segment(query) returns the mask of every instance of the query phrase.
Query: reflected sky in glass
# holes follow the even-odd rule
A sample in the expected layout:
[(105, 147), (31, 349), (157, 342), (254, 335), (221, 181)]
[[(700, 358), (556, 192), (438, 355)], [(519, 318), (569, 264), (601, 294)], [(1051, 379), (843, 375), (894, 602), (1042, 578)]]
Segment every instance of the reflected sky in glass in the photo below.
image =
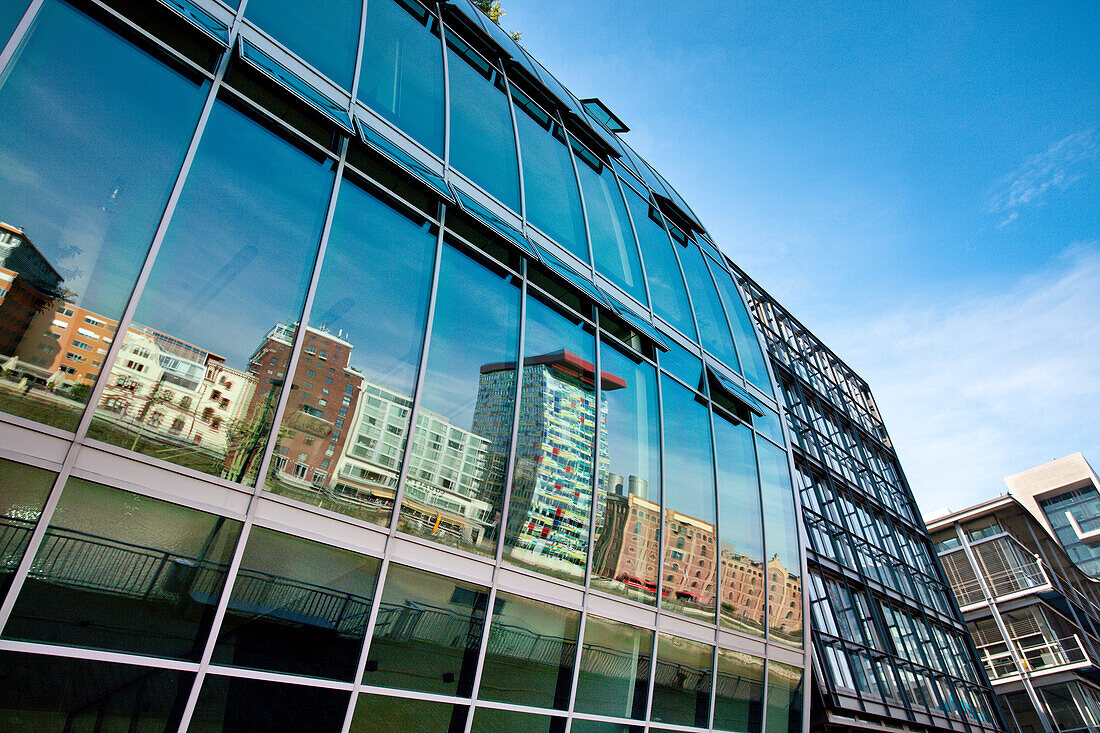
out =
[(734, 338), (742, 372), (749, 381), (768, 395), (772, 395), (773, 391), (762, 351), (749, 315), (729, 272), (712, 261), (706, 258), (725, 305)]
[(346, 89), (350, 89), (358, 43), (363, 0), (314, 0), (304, 3), (293, 0), (250, 0), (245, 9), (245, 17), (330, 79)]
[(441, 40), (425, 26), (430, 17), (419, 4), (412, 2), (407, 4), (389, 0), (372, 0), (367, 3), (366, 36), (369, 41), (364, 44), (357, 95), (359, 99), (433, 152), (442, 157), (444, 117), (442, 54)]
[(636, 232), (645, 267), (654, 311), (661, 317), (693, 339), (697, 337), (686, 290), (669, 237), (659, 216), (647, 201), (626, 187), (625, 195)]
[(666, 507), (713, 526), (716, 515), (711, 441), (707, 409), (694, 394), (667, 377), (662, 377), (662, 410), (665, 447), (665, 497)]
[(722, 304), (704, 260), (704, 255), (694, 243), (689, 242), (686, 246), (675, 244), (690, 290), (696, 318), (704, 348), (728, 365), (731, 369), (738, 370), (737, 355)]

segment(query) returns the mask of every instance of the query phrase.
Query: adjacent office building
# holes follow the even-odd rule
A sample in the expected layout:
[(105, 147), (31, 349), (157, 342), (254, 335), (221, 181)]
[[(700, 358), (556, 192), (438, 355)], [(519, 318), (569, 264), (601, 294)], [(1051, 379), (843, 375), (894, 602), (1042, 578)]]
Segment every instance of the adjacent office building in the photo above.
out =
[(1096, 513), (1087, 508), (1096, 495), (1097, 477), (1079, 453), (1006, 478), (1009, 493), (960, 511), (940, 513), (927, 524), (980, 656), (1013, 731), (1059, 733), (1100, 730), (1100, 582), (1091, 573), (1087, 525), (1096, 521)]
[[(771, 370), (735, 271), (681, 196), (619, 137), (627, 127), (596, 99), (580, 100), (466, 0), (329, 0), (319, 7), (285, 0), (16, 0), (0, 8), (0, 218), (40, 256), (32, 274), (5, 260), (6, 283), (55, 272), (56, 288), (34, 285), (40, 316), (20, 321), (0, 360), (0, 726), (15, 730), (318, 731), (798, 731), (810, 726), (808, 617), (821, 626), (813, 651), (829, 716), (932, 729), (983, 731), (998, 727), (971, 649), (955, 646), (960, 622), (942, 587), (883, 429), (862, 423), (870, 394), (830, 392), (770, 335)], [(809, 575), (795, 487), (846, 508), (839, 540), (854, 553), (846, 565), (821, 548)], [(862, 463), (809, 448), (830, 433), (791, 396), (809, 382), (866, 437)], [(759, 320), (766, 295), (748, 293)], [(74, 349), (39, 349), (72, 337)], [(855, 638), (875, 624), (879, 641)]]

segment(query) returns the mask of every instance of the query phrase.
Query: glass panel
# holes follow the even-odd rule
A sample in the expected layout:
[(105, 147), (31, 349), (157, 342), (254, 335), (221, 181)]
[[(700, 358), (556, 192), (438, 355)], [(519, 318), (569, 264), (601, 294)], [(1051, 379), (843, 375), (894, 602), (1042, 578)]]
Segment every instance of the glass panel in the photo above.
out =
[(573, 148), (583, 196), (595, 262), (596, 270), (641, 302), (648, 303), (642, 277), (639, 256), (622, 195), (612, 168), (574, 141)]
[(507, 710), (503, 710), (487, 708), (478, 708), (475, 712), (472, 724), (471, 733), (499, 733), (503, 731), (518, 733), (565, 733), (565, 718), (536, 715)]
[(764, 440), (757, 438), (757, 444), (761, 481), (767, 553), (772, 557), (767, 563), (768, 583), (768, 621), (771, 638), (799, 648), (802, 644), (802, 582), (800, 574), (800, 545), (798, 536), (797, 517), (788, 465), (787, 455), (784, 451)]
[(757, 468), (751, 429), (742, 425), (732, 424), (715, 413), (714, 422), (718, 475), (721, 540), (720, 593), (721, 625), (763, 637), (765, 624), (765, 582), (763, 530)]
[(579, 612), (501, 592), (496, 597), (478, 698), (536, 707), (566, 709), (568, 705), (579, 624)]
[(240, 529), (240, 522), (74, 478), (68, 481), (4, 631), (4, 637), (184, 659), (199, 660)]
[(703, 347), (731, 368), (738, 371), (738, 359), (722, 304), (701, 252), (696, 245), (690, 242), (685, 246), (678, 246), (679, 257), (688, 283)]
[(574, 708), (578, 712), (643, 720), (646, 716), (653, 637), (654, 632), (589, 615), (586, 620)]
[(246, 7), (245, 17), (280, 43), (337, 84), (350, 89), (357, 50), (362, 7), (362, 0), (322, 0), (305, 4), (291, 0), (250, 0)]
[(764, 685), (764, 661), (752, 655), (719, 648), (717, 652), (717, 676), (713, 728), (742, 733), (754, 733), (760, 730), (762, 720)]
[(513, 276), (496, 273), (447, 244), (443, 250), (433, 329), (420, 411), (409, 458), (410, 464), (400, 515), (400, 529), (485, 555), (494, 555), (499, 529), (507, 458), (510, 443), (515, 391), (514, 372), (510, 382), (483, 372), (483, 366), (517, 361), (520, 295)]
[[(389, 521), (409, 428), (412, 401), (423, 342), (437, 237), (427, 220), (388, 205), (348, 178), (341, 186), (303, 348), (293, 380), (293, 391), (285, 412), (265, 488), (276, 493), (384, 525)], [(271, 355), (260, 366), (265, 372), (271, 369)], [(277, 374), (265, 375), (265, 382), (281, 379)]]
[(664, 441), (664, 481), (665, 491), (664, 542), (665, 578), (662, 584), (663, 606), (698, 618), (713, 620), (715, 613), (716, 549), (716, 497), (709, 421), (705, 402), (666, 376), (661, 378)]
[(30, 0), (12, 0), (0, 7), (0, 49), (8, 42), (9, 38), (22, 18), (30, 4)]
[(768, 395), (774, 394), (763, 355), (751, 320), (731, 275), (714, 263), (709, 263), (715, 282), (722, 297), (728, 316), (741, 366), (742, 374), (754, 385)]
[(134, 666), (11, 652), (0, 652), (0, 729), (29, 733), (41, 731), (101, 731), (105, 733), (125, 733), (129, 731), (177, 730), (182, 709), (181, 700), (186, 700), (193, 683), (194, 674)]
[[(510, 562), (542, 572), (583, 582), (586, 564), (592, 501), (592, 460), (597, 431), (595, 400), (595, 347), (591, 327), (575, 317), (565, 315), (531, 295), (527, 298), (525, 352), (513, 485), (507, 514), (506, 557)], [(511, 405), (512, 394), (504, 392), (515, 384), (515, 362), (483, 367), (482, 385), (487, 395), (498, 395), (502, 405)], [(602, 455), (606, 454), (607, 402), (601, 405), (598, 436)], [(620, 388), (621, 382), (604, 373), (603, 390)], [(490, 413), (501, 412), (489, 398), (481, 407)]]
[(442, 48), (432, 16), (415, 1), (373, 0), (368, 2), (364, 45), (357, 94), (361, 101), (440, 157), (443, 157), (444, 123)]
[(589, 256), (577, 180), (561, 127), (553, 123), (545, 112), (519, 91), (513, 88), (512, 93), (516, 109), (516, 119), (523, 169), (526, 216), (529, 221), (582, 261), (589, 262)]
[(213, 663), (289, 673), (352, 680), (364, 639), (380, 562), (373, 558), (262, 528), (251, 530), (212, 659)]
[(467, 706), (462, 706), (404, 698), (396, 698), (360, 693), (356, 701), (354, 714), (348, 733), (409, 733), (416, 731), (447, 733), (464, 733), (468, 710)]
[(0, 600), (5, 596), (17, 567), (26, 551), (30, 539), (56, 477), (52, 472), (0, 459)]
[(363, 680), (363, 684), (417, 690), (446, 695), (471, 696), (488, 596), (486, 588), (398, 565), (390, 564)]
[[(0, 249), (0, 410), (69, 430), (74, 429), (94, 384), (159, 221), (199, 115), (206, 86), (182, 76), (63, 2), (46, 2), (0, 87), (0, 160)], [(64, 109), (64, 125), (57, 112)]]
[(644, 264), (654, 311), (661, 317), (693, 339), (697, 337), (686, 290), (674, 252), (672, 243), (664, 227), (659, 212), (647, 202), (628, 188), (624, 191), (637, 236)]
[(254, 680), (208, 675), (204, 680), (187, 733), (258, 733), (262, 731), (308, 731), (312, 733), (339, 733), (345, 718), (350, 696), (348, 691), (317, 688)]
[(520, 212), (518, 166), (512, 120), (502, 76), (480, 56), (453, 35), (448, 34), (448, 66), (451, 87), (450, 102), (451, 125), (450, 164), (514, 211)]
[(767, 733), (797, 733), (802, 730), (803, 700), (803, 670), (793, 666), (771, 661), (768, 664), (768, 678), (766, 728)]
[(222, 102), (213, 109), (192, 168), (121, 351), (97, 409), (90, 436), (204, 472), (239, 481), (252, 480), (271, 425), (316, 252), (333, 179), (328, 165), (305, 153)]
[(660, 364), (663, 370), (675, 376), (687, 385), (701, 392), (705, 392), (703, 376), (703, 361), (694, 353), (690, 352), (675, 342), (669, 341), (667, 351), (659, 356)]
[(712, 657), (714, 649), (709, 645), (660, 633), (658, 637), (658, 651), (651, 717), (652, 722), (708, 727), (712, 676)]
[(775, 411), (757, 402), (757, 407), (762, 408), (763, 416), (755, 416), (753, 419), (753, 425), (758, 431), (767, 437), (778, 443), (784, 443), (784, 439), (779, 414)]
[(601, 366), (604, 373), (625, 383), (623, 388), (604, 391), (607, 408), (607, 461), (600, 460), (599, 492), (598, 502), (604, 506), (603, 517), (597, 517), (592, 567), (592, 586), (599, 589), (651, 604), (655, 604), (658, 575), (659, 539), (661, 520), (660, 457), (656, 373), (651, 365), (604, 340), (601, 346)]

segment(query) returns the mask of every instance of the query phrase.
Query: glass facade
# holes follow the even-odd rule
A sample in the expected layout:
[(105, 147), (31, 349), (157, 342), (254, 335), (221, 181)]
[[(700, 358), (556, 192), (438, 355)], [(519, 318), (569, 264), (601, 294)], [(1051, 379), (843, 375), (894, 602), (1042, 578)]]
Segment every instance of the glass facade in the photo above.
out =
[(790, 463), (767, 363), (734, 276), (684, 202), (641, 158), (586, 115), (567, 91), (465, 2), (327, 0), (318, 7), (275, 0), (35, 1), (0, 10), (0, 44), (14, 49), (0, 77), (0, 322), (0, 727), (20, 730), (643, 731), (800, 729), (804, 720), (803, 560)]

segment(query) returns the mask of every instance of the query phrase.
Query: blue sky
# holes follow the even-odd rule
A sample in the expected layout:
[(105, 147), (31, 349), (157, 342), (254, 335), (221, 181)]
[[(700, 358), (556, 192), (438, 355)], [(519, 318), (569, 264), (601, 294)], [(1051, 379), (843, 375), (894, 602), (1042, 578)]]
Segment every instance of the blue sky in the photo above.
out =
[(870, 382), (922, 510), (963, 506), (1004, 491), (1003, 476), (1079, 450), (1100, 464), (1100, 42), (1100, 3), (922, 3), (772, 4), (506, 0), (504, 27), (523, 32), (522, 43), (580, 97), (598, 96), (633, 129), (624, 138), (679, 189), (725, 251)]

